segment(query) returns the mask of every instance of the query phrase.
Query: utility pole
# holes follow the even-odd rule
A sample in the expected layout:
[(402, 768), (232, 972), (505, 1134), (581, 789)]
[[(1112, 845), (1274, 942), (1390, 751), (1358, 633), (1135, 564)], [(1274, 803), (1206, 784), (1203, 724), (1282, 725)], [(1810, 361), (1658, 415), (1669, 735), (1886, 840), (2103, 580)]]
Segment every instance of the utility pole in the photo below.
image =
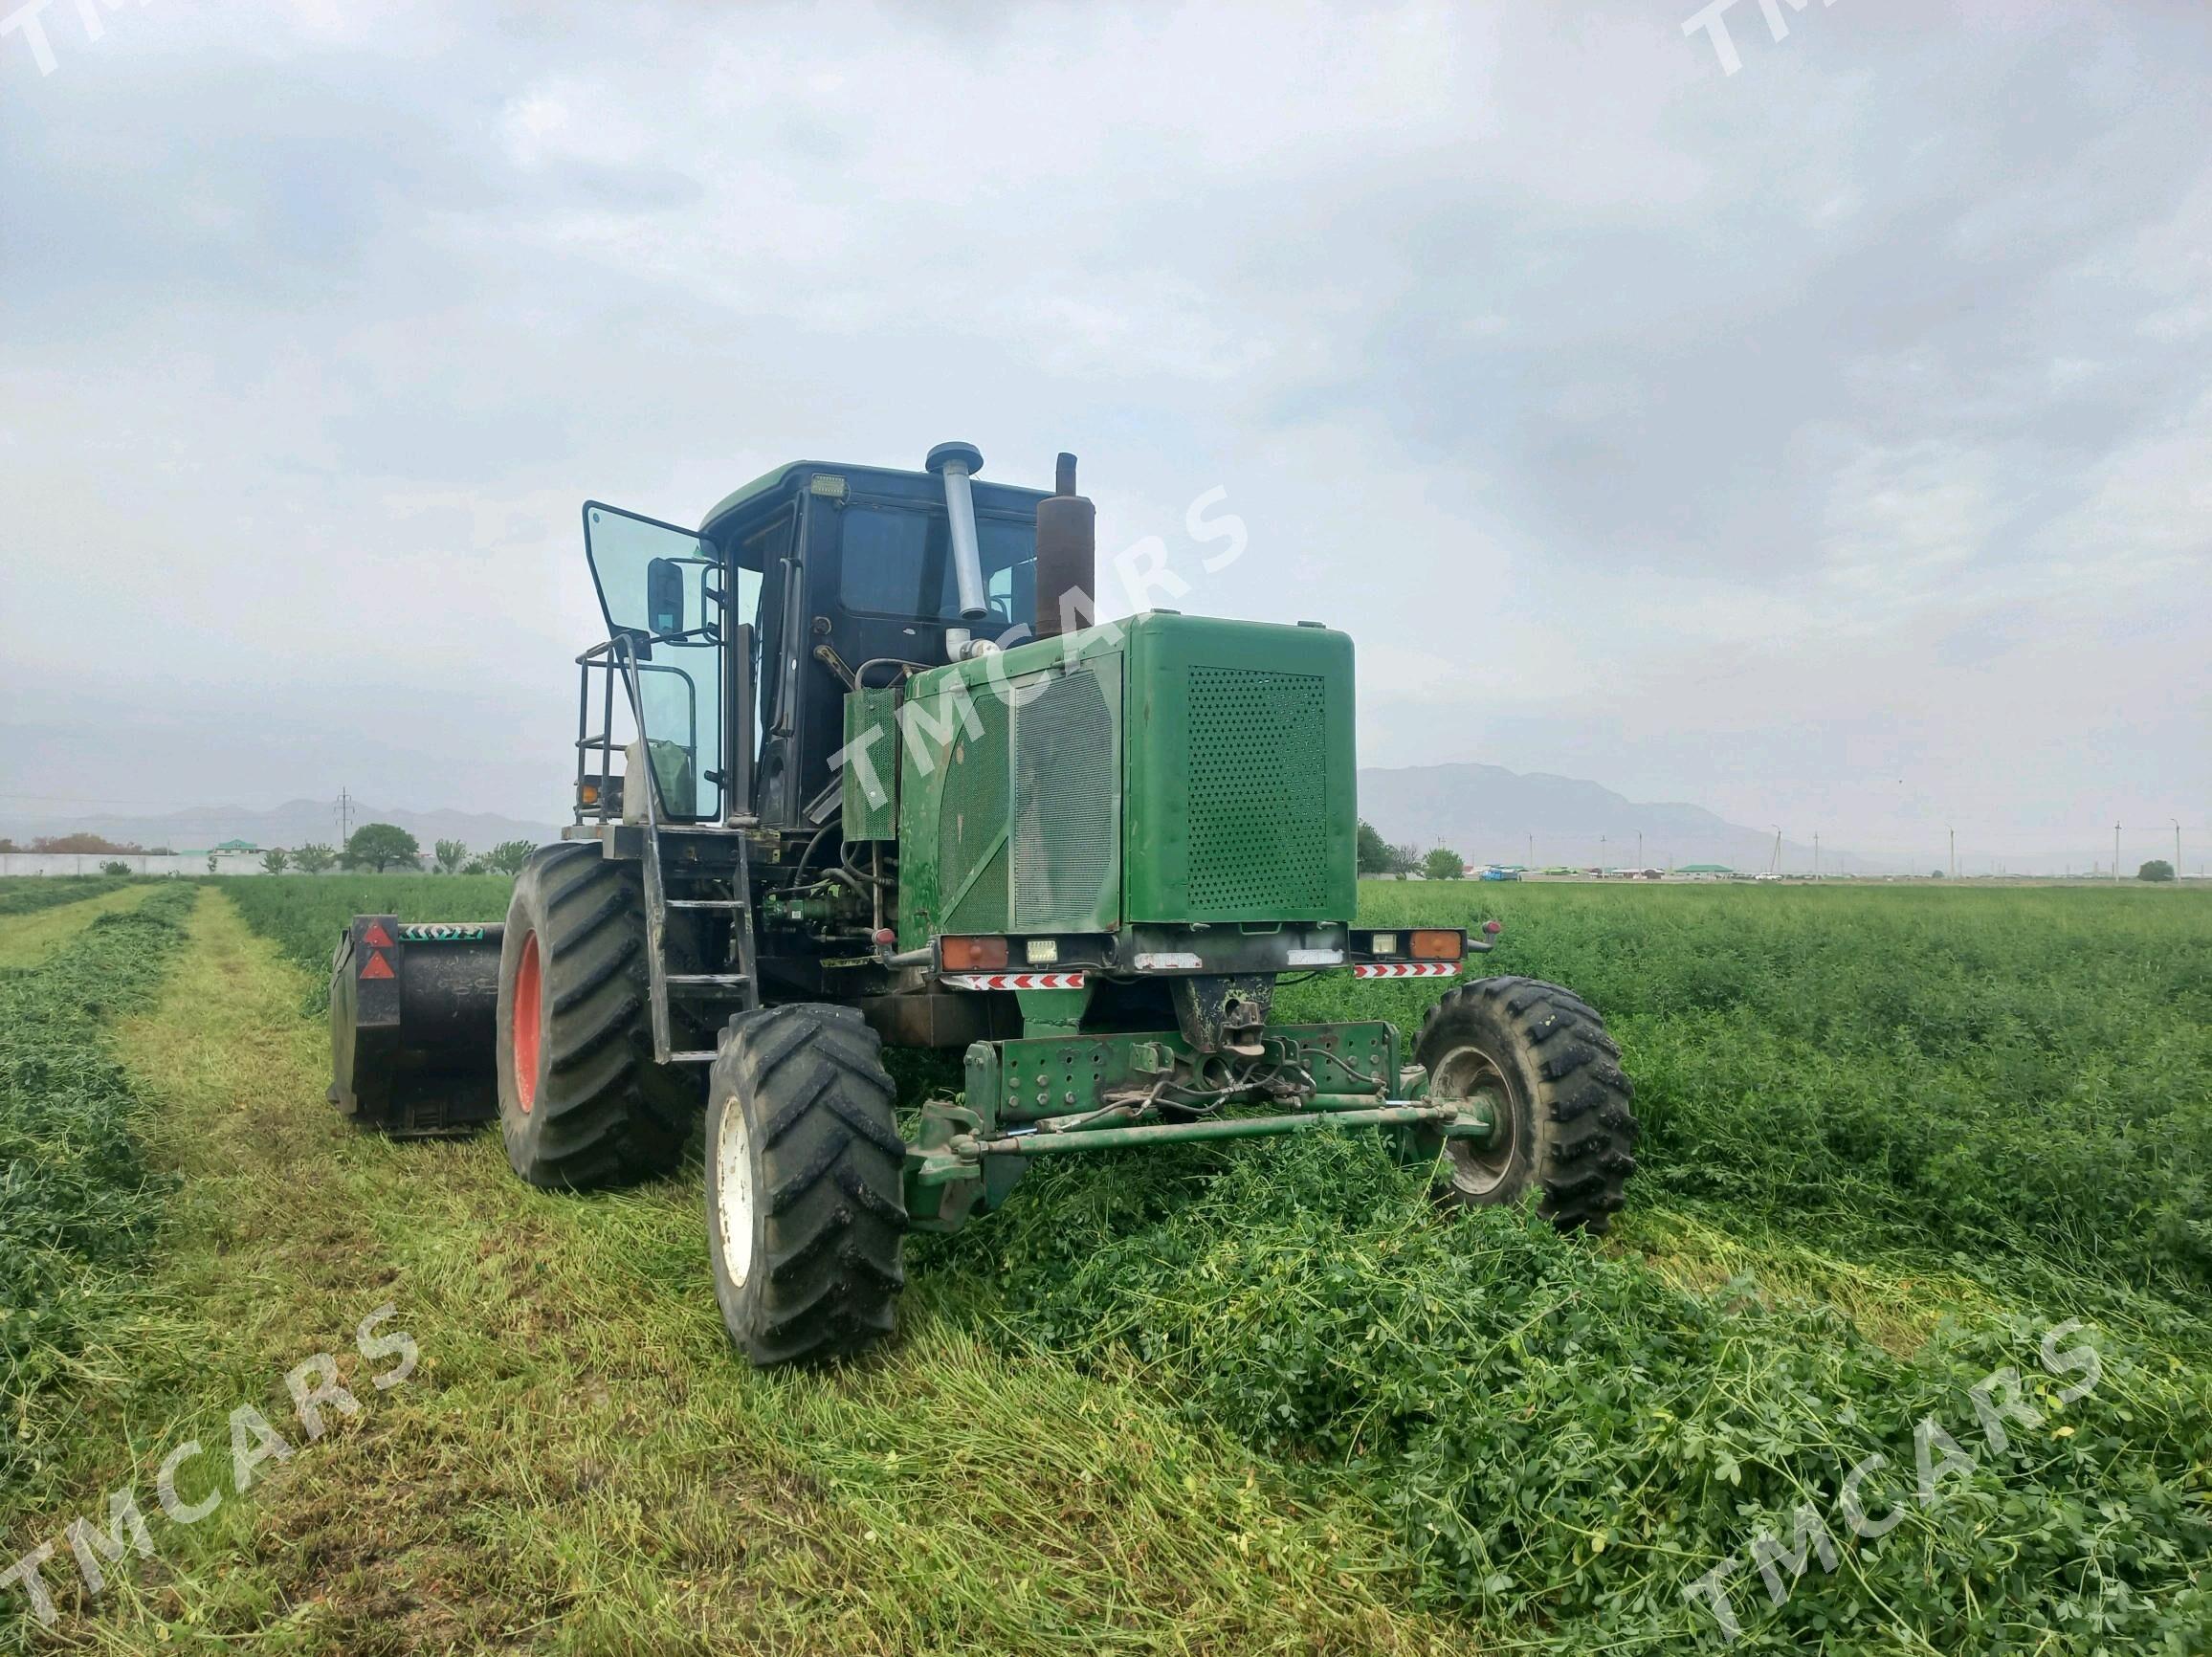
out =
[(2119, 880), (2120, 846), (2121, 825), (2115, 821), (2114, 829), (2114, 862), (2112, 877), (2115, 883)]
[(1819, 878), (1820, 871), (1820, 837), (1819, 832), (1815, 831), (1812, 838), (1813, 850), (1813, 864), (1812, 873), (1815, 879)]
[(1644, 862), (1643, 845), (1644, 837), (1642, 831), (1638, 831), (1637, 838), (1637, 867), (1640, 872), (1644, 868)]
[(1956, 835), (1955, 827), (1947, 826), (1947, 833), (1949, 837), (1949, 878), (1955, 881), (1957, 877)]
[(1775, 840), (1770, 858), (1770, 873), (1780, 876), (1781, 870), (1781, 844), (1782, 832), (1779, 825), (1774, 827)]
[(350, 827), (353, 808), (348, 790), (342, 786), (342, 792), (336, 807), (336, 815), (338, 820), (340, 844), (342, 851), (350, 837)]
[(1527, 836), (1526, 861), (1527, 867), (1534, 868), (1533, 848), (1533, 832)]
[(2177, 819), (2171, 819), (2175, 831), (2175, 849), (2174, 867), (2177, 880), (2181, 876), (2181, 827)]

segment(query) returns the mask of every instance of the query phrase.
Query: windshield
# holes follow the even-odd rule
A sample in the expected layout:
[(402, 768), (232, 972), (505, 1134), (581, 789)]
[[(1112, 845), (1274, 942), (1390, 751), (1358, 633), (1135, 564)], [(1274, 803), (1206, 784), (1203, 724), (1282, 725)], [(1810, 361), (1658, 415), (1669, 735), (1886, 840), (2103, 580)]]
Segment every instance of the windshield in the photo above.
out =
[[(857, 505), (844, 513), (840, 595), (847, 609), (889, 616), (958, 621), (960, 610), (947, 519), (941, 511)], [(1031, 619), (1034, 608), (1034, 523), (1029, 519), (978, 513), (978, 541), (992, 623), (1002, 630)]]

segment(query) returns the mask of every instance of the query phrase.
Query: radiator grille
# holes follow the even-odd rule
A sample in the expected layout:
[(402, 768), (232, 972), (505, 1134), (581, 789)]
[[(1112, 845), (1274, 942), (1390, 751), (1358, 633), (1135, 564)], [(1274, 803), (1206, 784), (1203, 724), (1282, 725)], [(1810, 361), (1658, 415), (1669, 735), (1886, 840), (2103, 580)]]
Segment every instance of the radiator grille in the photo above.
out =
[(1013, 711), (1014, 810), (1012, 855), (1013, 929), (1028, 931), (1082, 931), (1112, 922), (1117, 903), (1119, 793), (1114, 722), (1104, 684), (1093, 671), (1078, 668), (1051, 680)]
[[(1006, 920), (1006, 882), (1003, 841), (1006, 825), (1008, 780), (1008, 711), (1004, 698), (988, 694), (974, 696), (972, 705), (983, 731), (980, 737), (958, 731), (947, 753), (940, 828), (940, 882), (946, 912), (941, 922), (945, 930), (967, 932), (1003, 931)], [(954, 899), (980, 863), (992, 865), (954, 907)]]
[(1330, 896), (1325, 736), (1327, 701), (1326, 681), (1319, 676), (1194, 666), (1188, 670), (1189, 796), (1187, 894), (1193, 918), (1316, 918), (1328, 914)]

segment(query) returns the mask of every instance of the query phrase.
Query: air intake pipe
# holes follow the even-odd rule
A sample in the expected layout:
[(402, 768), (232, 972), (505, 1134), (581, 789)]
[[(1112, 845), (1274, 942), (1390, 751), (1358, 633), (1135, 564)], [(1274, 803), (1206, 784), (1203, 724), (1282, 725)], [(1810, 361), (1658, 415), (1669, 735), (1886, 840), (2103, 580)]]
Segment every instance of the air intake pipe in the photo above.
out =
[[(974, 446), (957, 441), (939, 444), (926, 456), (925, 469), (940, 475), (945, 497), (958, 600), (962, 623), (981, 620), (989, 614), (977, 534), (970, 478), (983, 465), (983, 456)], [(956, 661), (973, 653), (968, 627), (947, 629), (947, 656)]]
[(1036, 520), (1035, 615), (1034, 636), (1041, 639), (1056, 637), (1082, 625), (1076, 614), (1091, 615), (1095, 612), (1096, 554), (1095, 511), (1093, 501), (1076, 494), (1076, 456), (1063, 452), (1057, 457), (1054, 494), (1039, 502)]

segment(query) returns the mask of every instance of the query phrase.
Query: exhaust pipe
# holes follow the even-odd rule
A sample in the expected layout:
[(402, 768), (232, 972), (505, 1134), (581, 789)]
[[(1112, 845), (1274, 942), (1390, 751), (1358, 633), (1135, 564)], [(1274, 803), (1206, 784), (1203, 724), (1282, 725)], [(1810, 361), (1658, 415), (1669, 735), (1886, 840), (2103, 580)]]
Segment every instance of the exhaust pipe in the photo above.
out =
[[(955, 577), (962, 620), (971, 622), (984, 618), (989, 613), (976, 528), (970, 478), (984, 464), (979, 449), (958, 441), (937, 444), (925, 457), (925, 469), (940, 476), (946, 502)], [(970, 653), (968, 628), (948, 629), (947, 649), (950, 659), (959, 660)]]
[(1034, 637), (1041, 639), (1058, 637), (1081, 625), (1071, 609), (1095, 614), (1096, 556), (1095, 511), (1093, 501), (1076, 494), (1076, 456), (1064, 451), (1057, 455), (1054, 495), (1038, 502), (1036, 536)]

